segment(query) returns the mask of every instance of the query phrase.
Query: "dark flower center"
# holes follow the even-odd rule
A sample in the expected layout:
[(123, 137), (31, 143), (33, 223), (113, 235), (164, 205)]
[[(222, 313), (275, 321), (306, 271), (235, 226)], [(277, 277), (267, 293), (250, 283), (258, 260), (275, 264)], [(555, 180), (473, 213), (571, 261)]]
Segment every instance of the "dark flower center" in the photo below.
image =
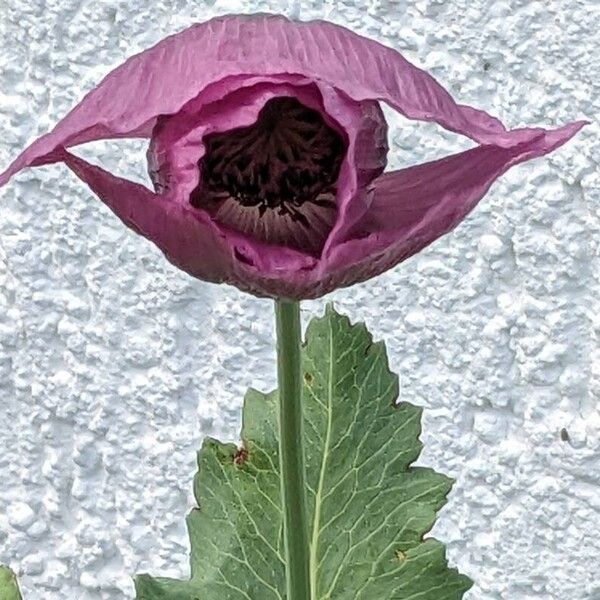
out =
[(318, 111), (306, 107), (293, 97), (278, 97), (267, 102), (254, 125), (205, 136), (206, 153), (199, 163), (202, 181), (189, 200), (193, 206), (207, 210), (218, 223), (265, 242), (292, 247), (318, 255), (336, 219), (336, 185), (346, 146), (340, 134), (327, 125)]

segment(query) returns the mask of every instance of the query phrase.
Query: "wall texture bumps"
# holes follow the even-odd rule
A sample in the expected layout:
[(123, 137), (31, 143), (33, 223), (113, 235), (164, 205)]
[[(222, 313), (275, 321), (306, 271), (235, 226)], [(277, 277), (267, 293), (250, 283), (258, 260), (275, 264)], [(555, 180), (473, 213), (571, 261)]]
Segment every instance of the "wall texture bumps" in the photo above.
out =
[[(143, 571), (175, 576), (187, 572), (187, 542), (183, 519), (192, 502), (190, 491), (196, 452), (205, 433), (235, 440), (242, 394), (249, 384), (266, 390), (275, 384), (271, 304), (245, 296), (233, 289), (202, 284), (176, 272), (150, 244), (130, 233), (61, 166), (27, 172), (0, 193), (0, 559), (18, 571), (29, 600), (114, 600), (133, 597), (130, 574)], [(476, 581), (468, 600), (600, 600), (600, 216), (600, 130), (595, 123), (557, 154), (511, 171), (458, 230), (401, 267), (363, 286), (331, 295), (340, 310), (366, 322), (378, 338), (387, 340), (393, 367), (401, 374), (403, 399), (425, 406), (425, 451), (421, 461), (455, 477), (458, 482), (434, 532), (448, 543), (451, 561)], [(46, 131), (84, 92), (127, 56), (192, 23), (225, 12), (278, 11), (296, 18), (326, 17), (392, 45), (439, 78), (461, 100), (484, 107), (512, 125), (559, 123), (600, 114), (600, 65), (597, 54), (600, 7), (594, 0), (344, 0), (340, 1), (160, 0), (150, 3), (119, 0), (0, 0), (0, 162), (3, 166), (29, 139)], [(467, 141), (429, 125), (410, 123), (394, 115), (391, 119), (392, 166), (405, 165), (468, 147)], [(81, 152), (122, 173), (145, 181), (144, 146), (139, 143), (105, 143), (88, 146)], [(306, 316), (322, 310), (321, 301), (305, 303)]]

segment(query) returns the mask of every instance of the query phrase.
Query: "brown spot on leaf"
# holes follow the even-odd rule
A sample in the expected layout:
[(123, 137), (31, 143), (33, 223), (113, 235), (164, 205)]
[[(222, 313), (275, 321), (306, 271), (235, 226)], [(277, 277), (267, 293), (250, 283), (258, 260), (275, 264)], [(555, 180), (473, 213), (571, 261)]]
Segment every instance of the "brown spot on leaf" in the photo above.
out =
[(307, 385), (311, 385), (312, 384), (314, 379), (312, 374), (308, 372), (305, 372), (304, 377), (304, 379)]
[(240, 466), (244, 464), (247, 461), (248, 457), (248, 449), (242, 446), (238, 450), (234, 456), (233, 460), (235, 465)]

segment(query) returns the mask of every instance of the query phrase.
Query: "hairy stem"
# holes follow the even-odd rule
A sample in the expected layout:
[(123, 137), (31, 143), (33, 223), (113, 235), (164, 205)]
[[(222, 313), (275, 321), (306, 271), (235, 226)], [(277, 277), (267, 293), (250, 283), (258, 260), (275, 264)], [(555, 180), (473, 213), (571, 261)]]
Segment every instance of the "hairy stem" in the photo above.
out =
[(311, 600), (309, 578), (309, 550), (303, 441), (303, 422), (301, 364), (301, 338), (300, 307), (298, 302), (276, 300), (276, 316), (279, 392), (279, 450), (286, 558), (287, 592), (287, 600)]

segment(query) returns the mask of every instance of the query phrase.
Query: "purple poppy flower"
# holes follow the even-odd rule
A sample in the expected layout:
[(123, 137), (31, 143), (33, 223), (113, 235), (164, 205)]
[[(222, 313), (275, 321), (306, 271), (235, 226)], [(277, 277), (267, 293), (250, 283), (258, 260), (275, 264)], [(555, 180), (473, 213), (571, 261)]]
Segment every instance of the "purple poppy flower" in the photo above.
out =
[[(525, 128), (508, 131), (501, 122), (478, 109), (456, 103), (431, 76), (410, 64), (397, 52), (328, 22), (298, 23), (275, 15), (225, 16), (192, 27), (127, 60), (104, 79), (51, 132), (32, 143), (0, 177), (0, 186), (23, 168), (62, 161), (130, 227), (155, 243), (175, 266), (202, 280), (229, 283), (257, 295), (297, 299), (318, 297), (334, 289), (366, 280), (398, 264), (455, 227), (474, 207), (497, 178), (515, 164), (549, 153), (570, 139), (585, 123), (579, 121), (554, 130)], [(476, 142), (478, 147), (442, 159), (385, 174), (387, 126), (379, 102), (383, 101), (410, 119), (433, 121)], [(66, 148), (94, 140), (126, 137), (150, 139), (148, 158), (154, 190), (111, 174), (69, 153)]]

